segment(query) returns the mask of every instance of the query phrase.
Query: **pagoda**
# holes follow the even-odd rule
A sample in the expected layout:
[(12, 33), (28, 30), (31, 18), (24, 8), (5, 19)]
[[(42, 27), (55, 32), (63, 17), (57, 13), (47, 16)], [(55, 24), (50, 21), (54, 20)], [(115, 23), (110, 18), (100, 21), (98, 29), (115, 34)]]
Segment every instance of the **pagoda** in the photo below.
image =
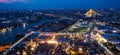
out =
[(85, 16), (88, 17), (95, 17), (96, 15), (100, 16), (98, 15), (102, 15), (98, 13), (92, 9), (89, 10), (89, 11), (85, 13)]

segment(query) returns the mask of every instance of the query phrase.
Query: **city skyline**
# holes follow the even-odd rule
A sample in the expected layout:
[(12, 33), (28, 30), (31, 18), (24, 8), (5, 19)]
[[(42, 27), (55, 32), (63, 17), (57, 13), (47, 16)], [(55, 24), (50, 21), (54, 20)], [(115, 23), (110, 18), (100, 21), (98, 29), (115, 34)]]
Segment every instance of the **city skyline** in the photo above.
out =
[(95, 9), (110, 8), (120, 8), (120, 5), (119, 7), (120, 4), (119, 4), (120, 0), (114, 0), (116, 1), (110, 0), (68, 0), (70, 1), (66, 0), (51, 0), (53, 1), (49, 0), (0, 0), (0, 6), (1, 8), (0, 9), (54, 9), (59, 8), (57, 9), (62, 8), (69, 8), (67, 9), (71, 8), (69, 9), (73, 8), (77, 9), (76, 8), (84, 9), (88, 9), (92, 8)]
[(119, 4), (120, 0), (73, 0), (0, 0), (0, 55), (120, 55), (120, 8)]

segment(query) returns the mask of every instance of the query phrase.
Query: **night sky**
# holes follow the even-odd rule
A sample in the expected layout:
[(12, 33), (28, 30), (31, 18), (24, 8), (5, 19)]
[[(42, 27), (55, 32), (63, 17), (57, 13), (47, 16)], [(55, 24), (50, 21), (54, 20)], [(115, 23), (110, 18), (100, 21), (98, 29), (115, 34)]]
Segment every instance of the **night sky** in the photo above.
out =
[(120, 0), (0, 0), (0, 9), (48, 9), (63, 8), (74, 8), (87, 9), (92, 8), (97, 9), (101, 8), (99, 9), (104, 8), (120, 8)]

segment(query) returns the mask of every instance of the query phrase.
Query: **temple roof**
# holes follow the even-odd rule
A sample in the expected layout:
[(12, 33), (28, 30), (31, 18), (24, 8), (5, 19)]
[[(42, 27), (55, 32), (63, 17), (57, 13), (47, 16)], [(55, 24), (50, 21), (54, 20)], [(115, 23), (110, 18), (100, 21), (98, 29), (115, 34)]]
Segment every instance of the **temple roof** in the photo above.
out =
[(101, 15), (92, 9), (89, 10), (89, 11), (85, 13), (85, 16), (88, 17), (92, 17), (97, 15)]

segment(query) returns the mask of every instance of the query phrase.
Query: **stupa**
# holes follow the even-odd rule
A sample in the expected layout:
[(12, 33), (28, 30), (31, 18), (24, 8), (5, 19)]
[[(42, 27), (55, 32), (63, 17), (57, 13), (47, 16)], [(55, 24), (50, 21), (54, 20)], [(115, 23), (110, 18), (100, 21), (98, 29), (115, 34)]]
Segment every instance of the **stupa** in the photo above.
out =
[(85, 13), (85, 16), (88, 17), (95, 17), (97, 15), (102, 15), (100, 14), (95, 11), (91, 9), (89, 11)]

